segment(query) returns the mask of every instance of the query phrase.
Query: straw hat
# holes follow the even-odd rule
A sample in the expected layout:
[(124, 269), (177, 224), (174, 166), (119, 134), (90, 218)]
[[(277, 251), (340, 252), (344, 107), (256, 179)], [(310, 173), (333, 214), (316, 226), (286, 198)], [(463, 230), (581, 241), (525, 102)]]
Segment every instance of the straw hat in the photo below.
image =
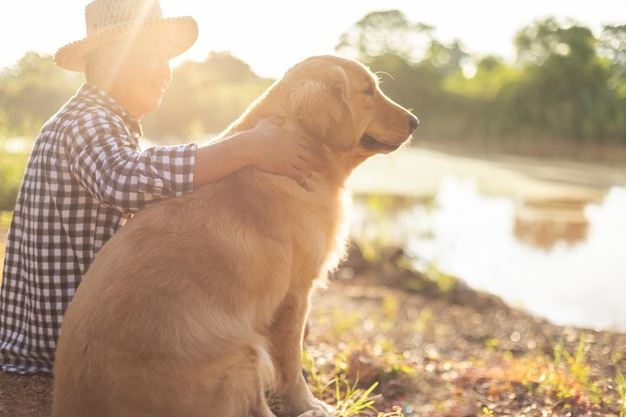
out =
[(60, 67), (71, 71), (84, 72), (86, 55), (100, 46), (109, 42), (129, 37), (134, 37), (140, 34), (153, 34), (169, 42), (174, 56), (179, 55), (188, 49), (197, 40), (198, 28), (196, 21), (191, 17), (163, 18), (158, 0), (94, 0), (86, 6), (85, 12), (86, 30), (87, 36), (81, 40), (67, 44), (59, 49), (54, 56), (55, 63)]

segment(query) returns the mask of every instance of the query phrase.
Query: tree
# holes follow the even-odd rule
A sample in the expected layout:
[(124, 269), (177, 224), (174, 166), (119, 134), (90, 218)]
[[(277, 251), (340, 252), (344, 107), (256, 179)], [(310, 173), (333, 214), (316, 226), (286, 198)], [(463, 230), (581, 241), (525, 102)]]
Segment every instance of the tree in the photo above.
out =
[(449, 46), (433, 38), (434, 28), (427, 24), (410, 22), (403, 13), (397, 10), (371, 12), (341, 36), (336, 46), (337, 53), (357, 59), (369, 66), (372, 71), (379, 74), (386, 94), (395, 101), (404, 106), (411, 109), (425, 122), (421, 124), (419, 135), (432, 137), (439, 134), (446, 137), (455, 137), (466, 129), (466, 122), (464, 116), (467, 112), (465, 100), (444, 89), (444, 80), (451, 75), (462, 72), (462, 67), (471, 56), (464, 51), (460, 42), (456, 41)]
[(211, 52), (204, 62), (185, 61), (174, 69), (172, 81), (158, 110), (146, 116), (143, 121), (144, 131), (148, 138), (158, 141), (165, 138), (168, 143), (179, 141), (184, 142), (191, 140), (205, 140), (207, 135), (219, 132), (236, 119), (254, 99), (260, 95), (274, 80), (262, 78), (255, 74), (247, 64), (227, 52)]
[(28, 51), (13, 67), (4, 68), (0, 73), (0, 109), (3, 109), (4, 117), (7, 122), (4, 130), (10, 135), (30, 135), (34, 137), (45, 121), (65, 102), (72, 96), (83, 81), (81, 74), (73, 73), (58, 68), (54, 63), (51, 56)]
[(620, 95), (626, 98), (626, 25), (618, 26), (605, 26), (600, 36), (598, 50), (599, 55), (607, 58), (610, 62), (613, 73), (612, 86), (621, 90)]
[(412, 63), (419, 62), (424, 56), (431, 46), (434, 28), (428, 25), (410, 22), (404, 14), (397, 10), (371, 12), (362, 19), (354, 24), (350, 30), (341, 35), (335, 47), (336, 51), (345, 56), (360, 60), (365, 63), (369, 63), (373, 57), (384, 55), (397, 55)]
[(511, 103), (509, 109), (517, 123), (530, 125), (537, 129), (562, 137), (571, 138), (581, 141), (604, 139), (617, 133), (613, 124), (616, 99), (614, 92), (608, 86), (610, 71), (608, 65), (599, 58), (596, 51), (596, 40), (589, 28), (571, 22), (565, 27), (552, 18), (537, 22), (519, 31), (515, 38), (518, 62), (523, 67), (519, 81), (512, 85)]

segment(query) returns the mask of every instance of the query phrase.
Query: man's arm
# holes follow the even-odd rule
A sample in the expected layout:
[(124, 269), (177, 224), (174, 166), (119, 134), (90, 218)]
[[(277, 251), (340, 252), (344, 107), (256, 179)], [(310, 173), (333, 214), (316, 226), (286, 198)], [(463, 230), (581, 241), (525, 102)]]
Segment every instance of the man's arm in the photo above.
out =
[(224, 177), (246, 166), (254, 166), (264, 171), (289, 177), (304, 186), (306, 178), (310, 177), (310, 169), (312, 157), (305, 140), (294, 133), (280, 127), (280, 118), (268, 118), (260, 121), (253, 129), (236, 134), (229, 138), (196, 148), (193, 181), (194, 189)]

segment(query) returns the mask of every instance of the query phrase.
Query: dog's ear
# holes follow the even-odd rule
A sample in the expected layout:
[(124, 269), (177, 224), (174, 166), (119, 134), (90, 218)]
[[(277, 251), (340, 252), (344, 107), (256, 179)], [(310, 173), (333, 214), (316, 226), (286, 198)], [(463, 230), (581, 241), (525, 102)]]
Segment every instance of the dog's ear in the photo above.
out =
[(341, 67), (335, 66), (322, 77), (317, 77), (313, 79), (302, 80), (293, 90), (290, 99), (295, 118), (303, 127), (322, 140), (332, 149), (339, 151), (347, 151), (353, 148), (358, 140), (354, 117), (347, 98), (348, 79), (345, 72)]

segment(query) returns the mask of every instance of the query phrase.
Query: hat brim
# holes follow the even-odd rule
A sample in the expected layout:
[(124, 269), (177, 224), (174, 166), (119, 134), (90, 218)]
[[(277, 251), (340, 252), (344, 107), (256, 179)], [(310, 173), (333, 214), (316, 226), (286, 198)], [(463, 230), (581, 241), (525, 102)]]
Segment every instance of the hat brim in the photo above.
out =
[(114, 41), (139, 34), (153, 34), (166, 41), (171, 49), (173, 57), (180, 55), (194, 44), (198, 35), (198, 27), (196, 21), (190, 16), (167, 18), (144, 22), (140, 25), (133, 24), (121, 26), (105, 32), (70, 43), (57, 50), (54, 57), (54, 62), (60, 67), (67, 70), (79, 72), (84, 72), (86, 63), (85, 59), (88, 54), (100, 46)]

